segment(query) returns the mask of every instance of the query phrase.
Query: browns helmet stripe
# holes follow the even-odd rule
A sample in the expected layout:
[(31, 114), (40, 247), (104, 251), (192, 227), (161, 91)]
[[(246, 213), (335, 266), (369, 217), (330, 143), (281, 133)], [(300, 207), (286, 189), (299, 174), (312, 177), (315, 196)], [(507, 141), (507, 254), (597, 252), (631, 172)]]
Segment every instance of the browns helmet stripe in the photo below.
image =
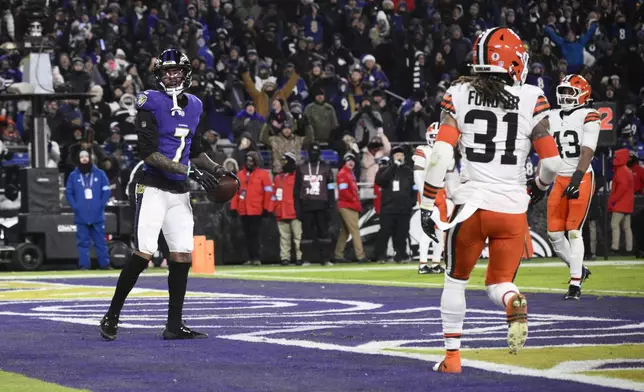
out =
[(491, 29), (486, 32), (484, 37), (481, 37), (479, 44), (479, 64), (484, 65), (490, 60), (488, 60), (489, 52), (488, 53), (489, 46), (489, 42), (496, 31), (498, 31), (500, 27), (496, 27)]

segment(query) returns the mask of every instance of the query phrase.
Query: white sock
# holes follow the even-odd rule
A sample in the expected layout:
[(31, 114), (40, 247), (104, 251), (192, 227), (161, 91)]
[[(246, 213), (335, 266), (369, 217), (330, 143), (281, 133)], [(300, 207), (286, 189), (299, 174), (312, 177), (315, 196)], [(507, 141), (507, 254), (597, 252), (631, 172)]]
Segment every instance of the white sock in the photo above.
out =
[(570, 285), (581, 286), (581, 279), (583, 263), (584, 247), (582, 233), (580, 230), (572, 230), (568, 232), (568, 237), (570, 245), (570, 274), (571, 278)]
[(461, 341), (461, 336), (466, 310), (466, 306), (465, 291), (468, 281), (457, 280), (445, 275), (444, 287), (441, 298), (441, 314), (446, 350), (456, 350), (460, 349)]
[(506, 309), (506, 305), (508, 300), (514, 295), (519, 293), (519, 290), (515, 284), (510, 282), (505, 282), (486, 286), (487, 295), (495, 304), (503, 309)]
[(438, 239), (438, 242), (433, 244), (432, 265), (440, 264), (442, 258), (442, 254), (444, 246), (444, 235), (442, 230), (436, 229), (435, 233)]
[(562, 261), (568, 265), (570, 265), (570, 252), (571, 254), (570, 244), (563, 231), (553, 232), (548, 231), (548, 237), (553, 247), (556, 254), (560, 257)]
[(419, 251), (420, 255), (419, 260), (420, 265), (427, 264), (428, 258), (428, 254), (429, 248), (431, 241), (430, 237), (428, 236), (423, 232), (419, 241)]

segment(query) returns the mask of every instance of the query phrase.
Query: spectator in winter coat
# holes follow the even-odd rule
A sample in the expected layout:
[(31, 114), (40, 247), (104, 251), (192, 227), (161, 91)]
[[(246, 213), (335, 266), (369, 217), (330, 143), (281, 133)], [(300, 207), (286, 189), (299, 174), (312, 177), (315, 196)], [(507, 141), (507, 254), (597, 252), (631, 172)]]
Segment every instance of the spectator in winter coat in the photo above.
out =
[(390, 105), (385, 94), (381, 90), (377, 90), (372, 93), (373, 99), (373, 105), (374, 109), (378, 111), (382, 117), (383, 125), (382, 124), (383, 131), (390, 141), (397, 141), (396, 132), (396, 125), (397, 117), (396, 112), (392, 105)]
[(261, 265), (260, 254), (260, 246), (261, 242), (259, 237), (261, 226), (263, 216), (267, 216), (271, 208), (271, 201), (273, 194), (272, 182), (268, 171), (258, 167), (260, 162), (259, 154), (253, 150), (247, 153), (244, 168), (237, 173), (241, 186), (238, 192), (231, 201), (231, 210), (236, 212), (240, 216), (246, 241), (249, 259), (244, 264)]
[(255, 138), (254, 140), (248, 132), (244, 132), (241, 136), (236, 149), (233, 153), (233, 158), (237, 164), (237, 168), (241, 168), (245, 165), (246, 159), (247, 154), (252, 151), (257, 152), (260, 160), (258, 167), (263, 168), (263, 162), (259, 154), (259, 150), (256, 143)]
[(284, 123), (280, 132), (274, 136), (269, 136), (269, 127), (265, 126), (262, 130), (261, 139), (262, 143), (271, 147), (273, 159), (273, 173), (278, 175), (282, 170), (282, 165), (280, 161), (274, 158), (284, 156), (285, 153), (292, 153), (296, 158), (296, 162), (299, 163), (303, 147), (308, 146), (313, 140), (312, 130), (307, 128), (307, 135), (306, 137), (295, 135), (293, 132), (293, 121), (289, 118)]
[(110, 197), (109, 182), (105, 173), (92, 164), (90, 151), (86, 150), (81, 150), (78, 155), (78, 166), (70, 175), (67, 181), (65, 193), (68, 203), (74, 212), (74, 222), (76, 226), (76, 234), (79, 257), (79, 268), (87, 270), (91, 268), (90, 253), (90, 247), (93, 240), (99, 264), (101, 269), (109, 269), (110, 263), (105, 236), (104, 226), (105, 220), (104, 213), (105, 207)]
[(325, 143), (329, 142), (330, 137), (339, 126), (335, 111), (333, 106), (325, 101), (324, 89), (320, 88), (316, 88), (312, 93), (315, 101), (308, 105), (304, 111), (303, 117), (307, 125), (307, 134), (312, 132), (316, 141)]
[(634, 185), (634, 193), (640, 193), (644, 191), (644, 168), (639, 163), (638, 157), (636, 151), (631, 151), (629, 160), (628, 165), (633, 175)]
[(297, 165), (298, 157), (291, 152), (286, 152), (282, 157), (282, 172), (274, 177), (274, 214), (277, 220), (280, 237), (280, 259), (282, 265), (287, 266), (291, 260), (292, 241), (294, 242), (296, 255), (296, 264), (302, 264), (302, 253), (300, 249), (300, 245), (302, 233), (302, 224), (297, 218), (295, 209), (294, 198), (295, 172)]
[(216, 82), (215, 88), (206, 90), (206, 95), (204, 98), (204, 113), (206, 116), (208, 127), (216, 130), (221, 136), (232, 140), (232, 125), (235, 114), (235, 110), (232, 109), (231, 103), (225, 100), (225, 90), (223, 84), (219, 82)]
[(392, 237), (395, 253), (395, 262), (408, 262), (407, 246), (412, 210), (417, 200), (412, 168), (405, 164), (405, 155), (402, 146), (396, 146), (391, 151), (391, 158), (393, 162), (388, 166), (378, 170), (375, 183), (382, 188), (382, 196), (380, 216), (380, 228), (376, 251), (376, 257), (380, 260), (386, 260), (386, 249), (390, 237)]
[(218, 145), (219, 138), (219, 134), (214, 130), (210, 129), (205, 132), (203, 138), (204, 150), (210, 159), (214, 162), (222, 165), (227, 158), (226, 154)]
[(337, 174), (336, 182), (338, 187), (338, 210), (340, 218), (340, 232), (335, 249), (335, 261), (339, 262), (344, 260), (344, 252), (349, 235), (351, 235), (354, 248), (355, 256), (359, 263), (365, 263), (366, 259), (360, 234), (359, 223), (359, 215), (362, 210), (361, 202), (359, 196), (357, 182), (353, 171), (357, 163), (357, 159), (355, 155), (351, 153), (347, 153), (344, 157), (344, 164)]
[(426, 112), (421, 103), (422, 102), (416, 101), (411, 111), (406, 114), (405, 118), (403, 134), (399, 135), (399, 139), (405, 141), (415, 141), (417, 142), (425, 140), (425, 134), (428, 127), (432, 122), (430, 117)]
[[(308, 99), (309, 95), (308, 87), (304, 79), (300, 77), (297, 82), (291, 94), (286, 100), (290, 102), (295, 100), (300, 101), (304, 101)], [(285, 84), (290, 78), (295, 71), (295, 66), (291, 63), (286, 63), (284, 70), (284, 78), (281, 84), (280, 83), (280, 88), (284, 86)]]
[[(287, 120), (292, 122), (292, 115), (286, 111), (285, 102), (280, 96), (272, 101), (271, 106), (271, 111), (262, 130), (262, 132), (264, 127), (269, 128), (269, 135), (275, 135), (280, 133), (282, 128)], [(294, 127), (290, 128), (295, 131)], [(296, 124), (291, 124), (293, 127)]]
[(375, 137), (371, 139), (367, 145), (362, 150), (362, 155), (360, 177), (360, 182), (364, 183), (373, 184), (375, 181), (376, 174), (378, 171), (378, 163), (379, 159), (389, 156), (391, 149), (391, 145), (388, 139), (383, 133), (379, 132)]
[(575, 32), (571, 30), (567, 32), (565, 40), (555, 32), (552, 25), (546, 26), (544, 31), (560, 49), (562, 54), (567, 61), (568, 65), (567, 73), (576, 73), (583, 67), (584, 63), (583, 54), (584, 48), (593, 36), (597, 27), (597, 22), (591, 22), (589, 27), (585, 34), (578, 39), (576, 39)]
[(243, 133), (247, 133), (255, 140), (259, 140), (261, 130), (265, 122), (265, 118), (259, 115), (256, 111), (256, 109), (252, 101), (247, 101), (244, 105), (244, 109), (237, 113), (232, 125), (234, 140), (237, 142)]
[(633, 176), (627, 165), (629, 158), (629, 151), (625, 149), (620, 149), (615, 152), (615, 156), (613, 160), (613, 169), (614, 173), (612, 183), (611, 191), (608, 202), (608, 210), (612, 213), (611, 220), (612, 240), (610, 249), (614, 252), (619, 252), (621, 231), (620, 226), (624, 233), (626, 253), (631, 253), (633, 249), (633, 240), (631, 226), (631, 217), (634, 207), (634, 185)]
[(296, 84), (300, 77), (295, 71), (280, 90), (276, 91), (276, 85), (273, 83), (265, 83), (260, 91), (256, 89), (255, 85), (251, 79), (245, 64), (241, 64), (239, 68), (245, 88), (253, 100), (257, 113), (261, 116), (265, 118), (268, 116), (270, 108), (269, 107), (270, 103), (275, 99), (279, 97), (285, 100), (290, 96)]
[(370, 98), (367, 96), (362, 96), (361, 109), (353, 115), (348, 125), (349, 130), (353, 130), (355, 137), (359, 144), (364, 145), (379, 133), (382, 133), (383, 129), (382, 127), (383, 123), (381, 114), (371, 106)]
[(388, 89), (390, 84), (388, 78), (382, 70), (380, 66), (376, 64), (375, 57), (369, 54), (364, 56), (362, 60), (364, 67), (363, 81), (373, 88)]

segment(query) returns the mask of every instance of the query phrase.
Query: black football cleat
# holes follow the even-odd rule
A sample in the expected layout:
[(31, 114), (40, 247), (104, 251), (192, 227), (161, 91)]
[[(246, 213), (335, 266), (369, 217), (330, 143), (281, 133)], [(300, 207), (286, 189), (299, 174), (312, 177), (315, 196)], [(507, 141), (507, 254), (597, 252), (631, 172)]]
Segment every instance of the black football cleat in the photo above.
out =
[(209, 337), (206, 333), (203, 333), (192, 330), (183, 324), (176, 330), (170, 330), (167, 325), (163, 333), (163, 339), (166, 340), (189, 339), (204, 339)]
[(592, 273), (591, 272), (587, 267), (583, 266), (582, 269), (581, 282), (582, 284), (590, 277)]
[(568, 291), (564, 297), (565, 300), (579, 300), (581, 295), (581, 289), (579, 286), (569, 285), (569, 287)]
[(117, 333), (119, 320), (117, 316), (106, 314), (101, 321), (100, 326), (100, 332), (102, 337), (106, 340), (111, 341), (115, 340)]
[(421, 264), (418, 268), (418, 274), (430, 274), (431, 269), (429, 265), (425, 264)]
[(432, 265), (431, 268), (428, 264), (424, 264), (419, 266), (418, 270), (418, 274), (443, 274), (446, 270), (439, 264)]

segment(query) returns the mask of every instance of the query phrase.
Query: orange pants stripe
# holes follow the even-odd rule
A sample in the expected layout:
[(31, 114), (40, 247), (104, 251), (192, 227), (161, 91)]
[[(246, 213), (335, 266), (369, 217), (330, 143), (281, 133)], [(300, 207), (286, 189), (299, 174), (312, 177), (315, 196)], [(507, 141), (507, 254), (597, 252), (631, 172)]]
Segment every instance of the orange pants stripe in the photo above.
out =
[[(487, 240), (489, 241), (489, 260), (484, 283), (487, 285), (513, 281), (521, 261), (524, 252), (525, 238), (528, 228), (527, 217), (525, 213), (519, 214), (510, 214), (478, 209), (472, 216), (450, 229), (447, 238), (447, 273), (450, 277), (461, 280), (467, 280), (481, 255)], [(451, 216), (456, 216), (461, 206), (457, 207)]]
[(564, 196), (564, 192), (570, 182), (571, 177), (559, 176), (557, 177), (548, 197), (547, 208), (547, 230), (550, 232), (557, 232), (575, 230), (581, 230), (585, 220), (590, 204), (591, 199), (594, 192), (594, 174), (591, 172), (585, 174), (580, 185), (579, 198), (571, 200)]

